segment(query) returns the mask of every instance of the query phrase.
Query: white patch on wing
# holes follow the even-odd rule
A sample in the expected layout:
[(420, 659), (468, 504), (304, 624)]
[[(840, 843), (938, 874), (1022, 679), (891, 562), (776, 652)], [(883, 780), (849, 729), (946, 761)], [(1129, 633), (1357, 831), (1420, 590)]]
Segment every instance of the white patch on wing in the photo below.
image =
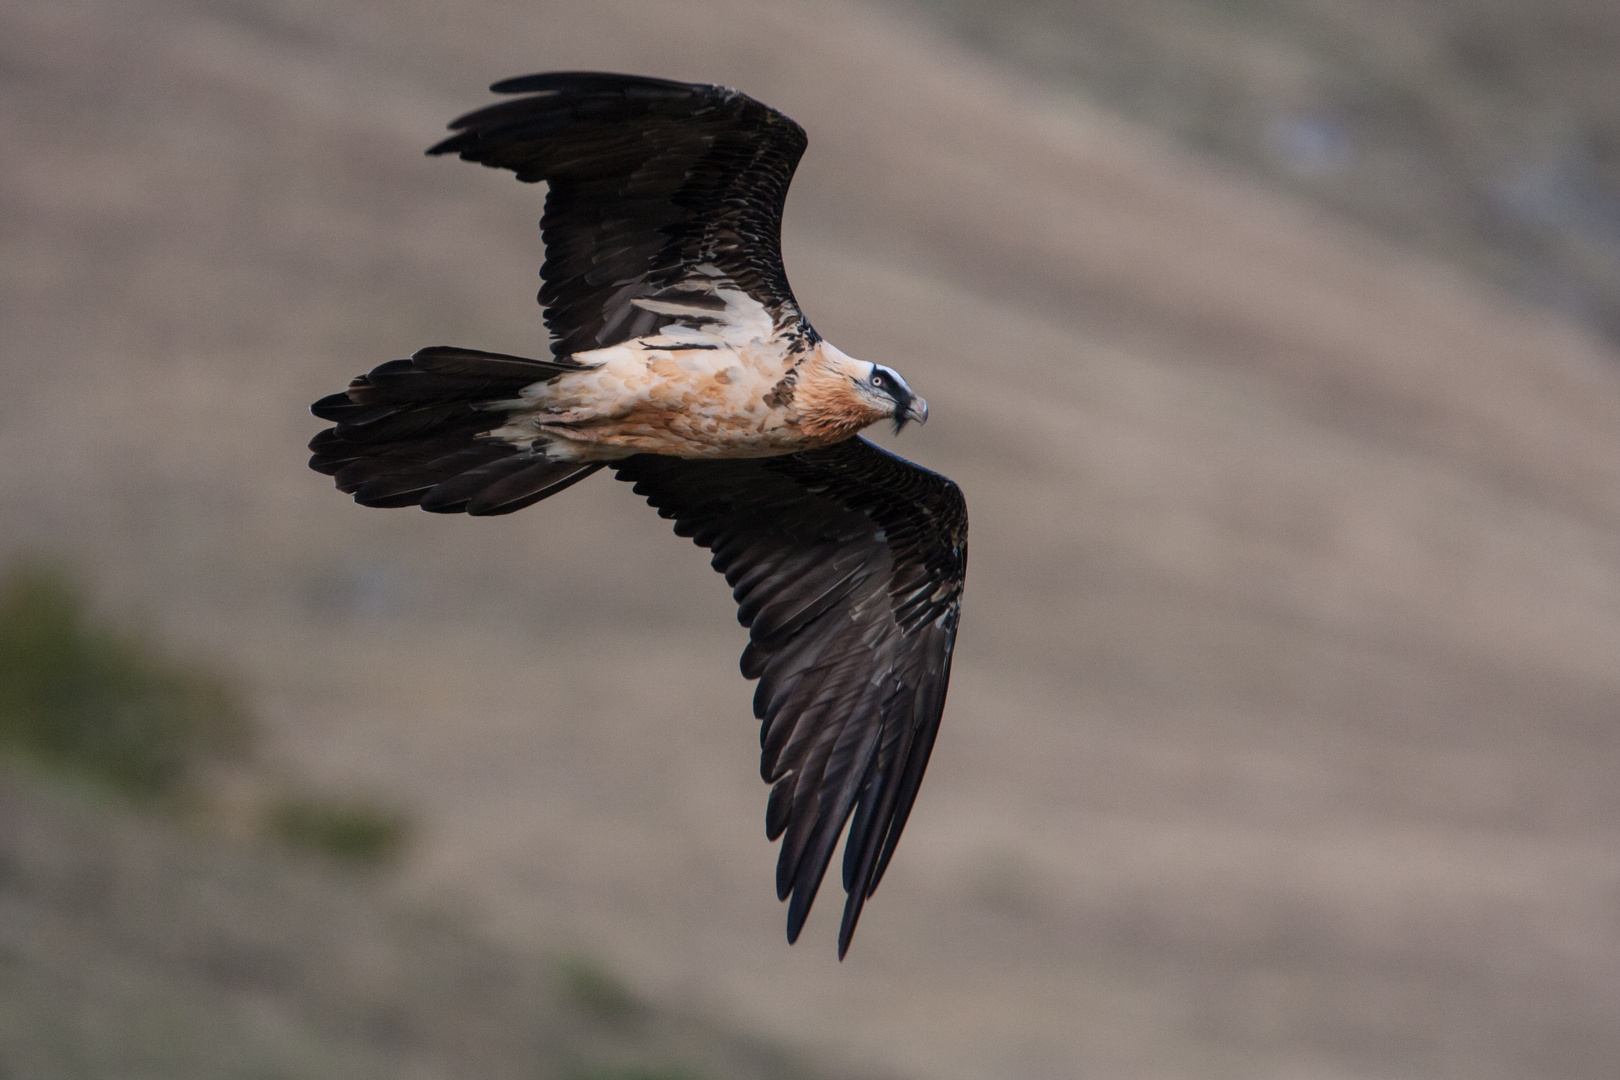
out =
[[(633, 306), (655, 313), (680, 317), (700, 319), (717, 317), (717, 311), (712, 307), (699, 303), (688, 303), (666, 297), (664, 298), (636, 298), (631, 301)], [(706, 294), (694, 294), (700, 296)]]
[(724, 343), (733, 347), (738, 347), (770, 341), (775, 336), (776, 330), (774, 319), (762, 304), (741, 290), (721, 288), (715, 292), (726, 304), (725, 320), (717, 328)]
[(700, 328), (676, 324), (662, 328), (658, 335), (639, 339), (642, 349), (714, 349), (718, 343), (713, 335), (704, 333)]
[(704, 263), (691, 268), (696, 275), (654, 297), (635, 298), (629, 302), (634, 306), (658, 314), (692, 321), (689, 325), (675, 325), (663, 328), (660, 334), (645, 340), (654, 341), (660, 338), (693, 345), (720, 345), (736, 348), (770, 342), (776, 335), (775, 320), (763, 304), (742, 290), (733, 287), (722, 271), (712, 264)]

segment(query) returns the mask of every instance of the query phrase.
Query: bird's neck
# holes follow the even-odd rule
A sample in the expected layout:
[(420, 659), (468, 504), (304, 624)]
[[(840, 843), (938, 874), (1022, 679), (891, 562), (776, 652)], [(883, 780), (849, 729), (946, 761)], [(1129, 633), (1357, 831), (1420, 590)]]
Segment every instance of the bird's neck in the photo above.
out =
[(797, 368), (791, 407), (799, 416), (801, 429), (812, 438), (830, 443), (849, 438), (884, 417), (855, 392), (856, 362), (831, 346), (819, 342)]

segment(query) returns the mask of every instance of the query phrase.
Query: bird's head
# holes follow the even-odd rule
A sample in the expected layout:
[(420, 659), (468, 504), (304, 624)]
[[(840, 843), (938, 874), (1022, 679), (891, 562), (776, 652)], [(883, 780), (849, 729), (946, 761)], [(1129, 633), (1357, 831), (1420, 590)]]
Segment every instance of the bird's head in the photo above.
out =
[(869, 407), (892, 420), (897, 435), (910, 420), (926, 424), (928, 409), (927, 401), (914, 394), (904, 379), (892, 369), (881, 365), (859, 363), (871, 370), (867, 373), (854, 375), (855, 390)]
[(800, 380), (795, 399), (805, 405), (807, 427), (848, 428), (851, 434), (883, 419), (892, 420), (896, 434), (910, 421), (925, 423), (928, 415), (928, 403), (913, 392), (905, 380), (891, 368), (856, 359), (823, 342), (819, 347), (820, 356)]

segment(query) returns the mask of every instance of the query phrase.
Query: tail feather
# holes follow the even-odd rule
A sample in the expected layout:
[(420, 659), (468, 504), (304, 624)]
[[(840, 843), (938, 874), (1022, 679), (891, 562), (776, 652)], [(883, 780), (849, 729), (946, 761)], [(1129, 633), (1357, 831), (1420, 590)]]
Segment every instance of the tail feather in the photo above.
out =
[(375, 507), (416, 506), (434, 488), (467, 472), (501, 459), (515, 456), (515, 449), (500, 443), (485, 443), (471, 447), (463, 446), (448, 453), (429, 453), (415, 459), (399, 456), (381, 459), (365, 459), (344, 468), (335, 477), (339, 488), (353, 495), (358, 504)]
[(601, 468), (603, 463), (583, 462), (553, 462), (533, 453), (520, 453), (467, 471), (436, 485), (421, 496), (421, 509), (437, 513), (465, 512), (473, 516), (491, 516), (516, 511), (566, 488)]
[(512, 512), (566, 488), (597, 470), (598, 464), (547, 461), (541, 453), (485, 437), (506, 422), (506, 413), (489, 405), (518, 398), (524, 388), (586, 367), (568, 360), (538, 360), (477, 350), (440, 346), (420, 350), (408, 359), (388, 362), (353, 380), (345, 392), (324, 397), (312, 405), (311, 413), (336, 425), (317, 434), (310, 444), (310, 468), (334, 477), (337, 487), (363, 505), (385, 507), (417, 505), (435, 512), (486, 515)]
[(343, 462), (332, 474), (339, 490), (353, 495), (366, 484), (407, 471), (415, 473), (431, 469), (445, 459), (476, 453), (477, 459), (456, 469), (471, 468), (512, 452), (512, 448), (494, 442), (469, 447), (464, 437), (396, 444), (387, 448), (360, 443), (359, 454)]
[(368, 414), (341, 423), (339, 430), (346, 441), (373, 445), (405, 443), (420, 439), (439, 439), (456, 436), (469, 436), (489, 430), (503, 419), (501, 414), (478, 408), (475, 402), (452, 402), (445, 404), (375, 406)]
[(467, 504), (467, 514), (482, 516), (510, 513), (547, 497), (583, 479), (601, 467), (601, 463), (564, 463), (541, 461), (529, 465), (483, 488)]

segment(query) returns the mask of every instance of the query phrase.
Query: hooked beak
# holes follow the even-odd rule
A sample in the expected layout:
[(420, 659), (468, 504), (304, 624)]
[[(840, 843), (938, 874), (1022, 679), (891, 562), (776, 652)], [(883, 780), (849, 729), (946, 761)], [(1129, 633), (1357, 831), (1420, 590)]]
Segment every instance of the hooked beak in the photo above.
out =
[(910, 421), (915, 421), (920, 424), (926, 424), (928, 412), (928, 405), (925, 399), (913, 395), (903, 413), (897, 414), (894, 418), (894, 430), (897, 435), (906, 425)]

